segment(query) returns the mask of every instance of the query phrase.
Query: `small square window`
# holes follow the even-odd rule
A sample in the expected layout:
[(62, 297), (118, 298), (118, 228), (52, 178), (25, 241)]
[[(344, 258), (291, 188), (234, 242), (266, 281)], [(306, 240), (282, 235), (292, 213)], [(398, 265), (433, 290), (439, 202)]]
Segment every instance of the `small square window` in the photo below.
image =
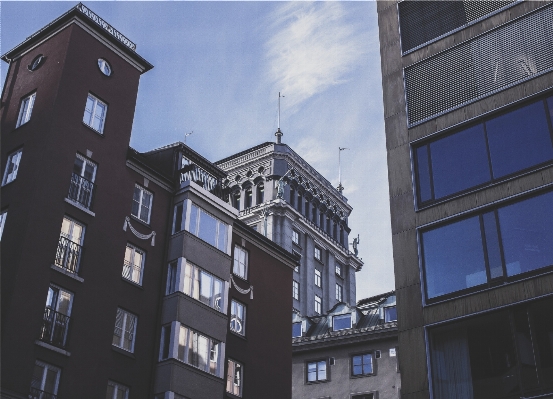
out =
[(297, 322), (292, 324), (292, 338), (301, 337), (302, 335), (302, 324), (301, 322)]
[(148, 224), (150, 223), (150, 217), (152, 204), (152, 200), (153, 194), (148, 191), (139, 185), (135, 185), (133, 196), (133, 200), (132, 204), (131, 215)]
[(293, 230), (292, 233), (292, 242), (297, 245), (299, 245), (299, 235), (297, 231)]
[(36, 93), (33, 93), (22, 100), (18, 117), (16, 128), (26, 123), (30, 120), (36, 96)]
[(297, 300), (299, 300), (299, 283), (297, 281), (293, 280), (293, 298)]
[(352, 375), (355, 376), (369, 375), (373, 374), (373, 366), (372, 353), (361, 354), (352, 356)]
[(96, 131), (102, 134), (103, 132), (107, 110), (107, 104), (106, 104), (91, 94), (88, 94), (83, 119), (83, 123), (84, 123)]
[(117, 311), (114, 331), (112, 344), (127, 351), (132, 352), (134, 351), (134, 346), (137, 320), (137, 316), (118, 308)]
[(385, 322), (390, 322), (397, 321), (397, 311), (395, 306), (391, 307), (388, 307), (384, 308), (385, 318)]
[(243, 375), (243, 365), (233, 360), (229, 359), (228, 360), (227, 380), (226, 389), (227, 392), (239, 397), (242, 397)]
[(336, 284), (336, 300), (339, 302), (343, 302), (343, 289), (341, 285), (340, 284)]
[(322, 282), (321, 271), (317, 269), (315, 269), (315, 284), (317, 287), (321, 287), (322, 286)]
[(134, 245), (127, 244), (123, 268), (122, 276), (126, 279), (131, 281), (137, 284), (142, 285), (142, 280), (144, 265), (144, 261), (145, 255), (143, 251), (133, 246)]
[(353, 328), (352, 327), (352, 321), (351, 314), (346, 314), (342, 315), (337, 315), (333, 317), (333, 330), (336, 331)]
[(322, 313), (322, 298), (317, 295), (315, 295), (315, 313), (320, 314)]
[(8, 158), (3, 178), (2, 185), (3, 186), (15, 180), (17, 175), (18, 170), (22, 154), (22, 148), (8, 155)]
[(231, 305), (231, 316), (230, 327), (231, 331), (241, 335), (245, 335), (245, 328), (246, 308), (243, 304), (237, 301), (232, 300)]
[(314, 256), (317, 260), (321, 261), (321, 249), (317, 247), (315, 247), (314, 252)]
[(129, 392), (129, 388), (123, 385), (116, 383), (112, 381), (109, 381), (108, 384), (106, 396), (106, 399), (128, 399)]
[(328, 381), (327, 370), (327, 360), (319, 360), (321, 361), (307, 362), (307, 382)]
[(246, 280), (247, 280), (248, 262), (248, 253), (245, 248), (235, 245), (234, 248), (234, 257), (233, 270), (233, 274)]

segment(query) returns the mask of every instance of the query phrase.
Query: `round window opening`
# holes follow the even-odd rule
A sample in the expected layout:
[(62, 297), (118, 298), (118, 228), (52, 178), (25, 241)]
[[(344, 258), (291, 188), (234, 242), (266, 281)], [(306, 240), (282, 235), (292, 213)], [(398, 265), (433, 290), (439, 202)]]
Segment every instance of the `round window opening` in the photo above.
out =
[(45, 57), (41, 54), (37, 55), (28, 66), (28, 68), (30, 71), (34, 71), (40, 67), (43, 63), (45, 59)]
[(99, 59), (98, 60), (98, 66), (100, 70), (104, 75), (109, 76), (111, 75), (112, 71), (111, 67), (107, 61), (101, 58)]

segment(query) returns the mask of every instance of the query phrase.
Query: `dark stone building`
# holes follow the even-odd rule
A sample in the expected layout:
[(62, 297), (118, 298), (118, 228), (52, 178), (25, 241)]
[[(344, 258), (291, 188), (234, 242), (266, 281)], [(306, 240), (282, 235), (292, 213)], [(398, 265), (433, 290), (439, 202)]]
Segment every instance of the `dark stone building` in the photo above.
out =
[(405, 399), (466, 399), (553, 398), (553, 9), (553, 4), (545, 1), (430, 1), (379, 1), (377, 6), (379, 23), (395, 272), (402, 385), (401, 397)]
[(9, 66), (1, 102), (2, 186), (0, 229), (2, 236), (2, 398), (185, 398), (260, 397), (265, 386), (264, 397), (290, 398), (291, 344), (289, 340), (292, 275), (298, 258), (238, 221), (238, 211), (226, 203), (222, 183), (227, 174), (181, 142), (142, 154), (129, 147), (139, 78), (153, 66), (136, 53), (136, 45), (81, 3), (2, 56)]

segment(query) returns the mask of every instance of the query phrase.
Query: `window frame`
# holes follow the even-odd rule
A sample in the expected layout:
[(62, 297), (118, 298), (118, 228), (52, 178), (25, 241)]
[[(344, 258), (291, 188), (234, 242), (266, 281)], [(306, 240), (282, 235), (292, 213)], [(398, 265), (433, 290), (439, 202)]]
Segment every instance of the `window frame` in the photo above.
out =
[(300, 301), (299, 300), (300, 285), (298, 281), (294, 280), (293, 281), (293, 296), (292, 294), (293, 299)]
[[(246, 248), (239, 245), (235, 243), (234, 246), (233, 261), (233, 265), (232, 274), (244, 280), (248, 281), (249, 263), (249, 252)], [(237, 253), (239, 255), (244, 254), (244, 262), (242, 263), (239, 257), (237, 260)], [(240, 265), (244, 266), (243, 267), (243, 271), (244, 272), (240, 273), (240, 269), (241, 269)], [(238, 270), (237, 272), (237, 262), (238, 264)]]
[[(126, 280), (135, 284), (142, 286), (143, 282), (146, 252), (140, 248), (132, 244), (127, 243), (125, 251), (124, 262), (122, 274), (122, 277)], [(127, 251), (130, 250), (131, 254), (131, 259), (135, 259), (135, 253), (141, 254), (140, 265), (133, 264), (128, 267), (131, 269), (130, 272), (129, 277), (125, 276), (125, 270), (127, 266)], [(137, 268), (138, 270), (138, 281), (135, 281), (133, 278), (134, 273)]]
[[(356, 378), (363, 377), (372, 376), (376, 375), (375, 366), (374, 351), (369, 351), (367, 352), (363, 352), (351, 354), (350, 359), (350, 378)], [(370, 365), (370, 372), (365, 372), (365, 365), (363, 362), (363, 357), (369, 355), (371, 360)], [(361, 373), (357, 374), (355, 373), (354, 368), (355, 367), (354, 362), (354, 358), (360, 358), (361, 364), (360, 363), (361, 369)]]
[[(305, 384), (311, 384), (322, 383), (331, 381), (330, 376), (330, 369), (329, 365), (328, 358), (313, 360), (309, 360), (305, 362)], [(315, 365), (315, 380), (309, 380), (309, 369), (310, 365)], [(326, 365), (324, 370), (325, 374), (325, 378), (319, 378), (320, 370), (319, 366), (322, 364)]]
[[(246, 316), (247, 312), (247, 306), (241, 302), (231, 298), (230, 306), (229, 323), (229, 328), (232, 333), (245, 337), (246, 333), (245, 328), (246, 330), (246, 326), (247, 318)], [(238, 316), (235, 311), (235, 309), (239, 309), (242, 313), (242, 317), (238, 319)], [(240, 330), (233, 326), (233, 321), (236, 320), (240, 326)]]
[[(85, 103), (85, 108), (82, 121), (86, 126), (90, 128), (94, 131), (102, 135), (103, 135), (104, 131), (105, 123), (107, 116), (108, 108), (108, 104), (100, 99), (96, 96), (89, 92), (87, 95), (87, 99)], [(99, 103), (104, 107), (104, 112), (99, 116), (95, 114)], [(90, 111), (90, 115), (87, 119), (87, 110), (88, 100), (92, 100), (92, 107)], [(99, 128), (97, 129), (93, 126), (96, 117), (99, 121)]]
[[(129, 387), (111, 380), (108, 380), (108, 382), (106, 394), (106, 399), (117, 399), (118, 395), (117, 397), (118, 390), (122, 390), (124, 393), (124, 399), (128, 399), (130, 391)], [(110, 398), (109, 396), (108, 398), (108, 391), (110, 386), (114, 387), (113, 388), (113, 393)]]
[(23, 149), (23, 146), (14, 151), (9, 154), (6, 162), (6, 166), (4, 171), (4, 175), (2, 181), (2, 187), (16, 180), (17, 175), (21, 161)]
[(36, 91), (22, 98), (20, 104), (16, 125), (16, 129), (30, 121), (32, 113), (36, 99)]
[[(138, 204), (137, 215), (133, 214), (133, 206), (131, 208), (131, 216), (149, 225), (150, 225), (151, 215), (152, 210), (153, 206), (154, 194), (150, 191), (135, 182), (135, 188), (134, 186), (132, 201), (132, 205), (137, 202)], [(141, 215), (142, 205), (148, 209), (148, 213), (147, 220), (142, 219)], [(144, 194), (150, 195), (150, 203), (148, 207), (143, 204)], [(139, 191), (139, 198), (138, 203), (134, 198), (137, 188)]]
[[(230, 358), (227, 358), (227, 375), (225, 387), (225, 391), (230, 394), (237, 397), (242, 397), (243, 393), (244, 369), (244, 365), (241, 363)], [(235, 366), (239, 366), (239, 370), (240, 374), (239, 374), (238, 378), (239, 384), (236, 383), (237, 378), (236, 375), (237, 367)], [(233, 387), (237, 387), (237, 392), (234, 390), (229, 390), (229, 384)], [(230, 367), (232, 362), (232, 368)], [(231, 373), (231, 368), (232, 370), (232, 376)]]
[[(138, 320), (138, 316), (119, 307), (117, 309), (114, 330), (112, 342), (112, 346), (116, 347), (125, 351), (132, 353), (134, 353), (135, 344), (136, 340), (136, 335)], [(119, 342), (118, 344), (114, 342), (116, 336), (117, 326), (117, 320), (120, 313), (122, 319), (121, 330), (121, 334), (119, 337)], [(124, 348), (124, 344), (125, 336), (128, 332), (132, 336), (130, 349)], [(128, 331), (126, 327), (129, 319), (134, 320), (132, 328), (132, 332)]]

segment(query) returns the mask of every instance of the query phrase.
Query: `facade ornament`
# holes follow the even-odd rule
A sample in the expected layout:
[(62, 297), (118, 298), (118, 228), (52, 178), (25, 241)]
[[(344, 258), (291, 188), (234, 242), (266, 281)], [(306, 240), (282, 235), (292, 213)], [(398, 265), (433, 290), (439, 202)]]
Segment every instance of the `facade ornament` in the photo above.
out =
[(155, 246), (155, 238), (156, 234), (154, 230), (148, 235), (144, 235), (139, 232), (132, 226), (130, 222), (130, 218), (126, 215), (123, 230), (127, 232), (127, 226), (129, 226), (131, 231), (137, 238), (145, 240), (150, 238), (151, 237), (152, 238), (151, 242), (151, 246)]

